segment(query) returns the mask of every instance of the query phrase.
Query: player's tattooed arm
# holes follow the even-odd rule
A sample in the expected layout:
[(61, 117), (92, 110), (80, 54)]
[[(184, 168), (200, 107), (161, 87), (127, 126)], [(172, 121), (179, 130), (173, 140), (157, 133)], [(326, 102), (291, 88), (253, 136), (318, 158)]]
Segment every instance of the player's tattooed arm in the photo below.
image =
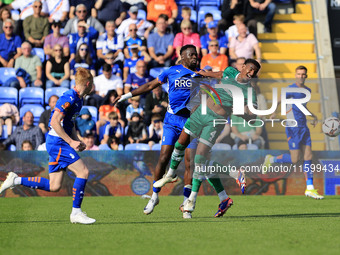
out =
[(82, 146), (81, 147), (81, 142), (74, 140), (66, 133), (64, 129), (61, 125), (61, 121), (63, 120), (64, 116), (61, 112), (57, 111), (55, 111), (52, 117), (51, 121), (51, 125), (52, 127), (59, 136), (61, 138), (70, 145), (73, 149), (78, 150), (80, 150)]
[(196, 73), (201, 75), (205, 77), (209, 77), (213, 78), (220, 79), (223, 77), (223, 72), (221, 71), (216, 72), (210, 71), (204, 71), (202, 68), (201, 70), (196, 72)]

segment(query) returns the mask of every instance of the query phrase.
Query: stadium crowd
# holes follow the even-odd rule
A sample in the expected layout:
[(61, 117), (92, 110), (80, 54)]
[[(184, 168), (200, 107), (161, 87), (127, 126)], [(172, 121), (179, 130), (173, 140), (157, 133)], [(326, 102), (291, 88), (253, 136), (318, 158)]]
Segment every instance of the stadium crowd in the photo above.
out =
[[(1, 1), (0, 20), (0, 67), (15, 68), (15, 76), (1, 81), (1, 87), (13, 87), (19, 90), (32, 87), (45, 89), (59, 87), (68, 89), (74, 87), (74, 77), (78, 67), (89, 69), (94, 77), (95, 90), (93, 94), (85, 98), (84, 105), (98, 108), (98, 117), (92, 115), (88, 108), (83, 108), (75, 123), (79, 134), (87, 146), (87, 150), (117, 150), (122, 148), (121, 144), (145, 143), (152, 147), (161, 142), (162, 132), (162, 123), (168, 104), (168, 99), (165, 87), (156, 88), (151, 93), (130, 99), (127, 103), (115, 105), (112, 104), (117, 96), (127, 93), (154, 79), (162, 69), (180, 63), (180, 47), (193, 43), (199, 54), (202, 69), (220, 71), (231, 65), (239, 69), (247, 58), (255, 57), (261, 63), (261, 50), (256, 37), (257, 29), (255, 15), (265, 13), (265, 32), (271, 32), (271, 25), (275, 11), (275, 4), (270, 0), (225, 0), (217, 5), (222, 18), (216, 21), (215, 12), (210, 12), (208, 7), (201, 20), (194, 15), (191, 7), (176, 4), (175, 0), (87, 0), (29, 0)], [(6, 103), (0, 106), (0, 132), (7, 132), (8, 138), (3, 141), (2, 148), (9, 148), (9, 144), (14, 144), (17, 150), (43, 149), (44, 136), (48, 131), (49, 116), (59, 96), (53, 95), (47, 99), (49, 104), (39, 118), (38, 126), (34, 126), (34, 113), (27, 111), (22, 115), (22, 121), (19, 120), (19, 111), (15, 105)], [(241, 129), (231, 128), (227, 125), (217, 141), (221, 143), (235, 144), (235, 148), (247, 149), (247, 144), (254, 144), (260, 148), (264, 148), (266, 140), (261, 137), (265, 130), (246, 127)], [(261, 103), (265, 109), (265, 101), (258, 88)], [(6, 125), (7, 129), (3, 131), (2, 125)], [(24, 105), (19, 101), (18, 107)]]

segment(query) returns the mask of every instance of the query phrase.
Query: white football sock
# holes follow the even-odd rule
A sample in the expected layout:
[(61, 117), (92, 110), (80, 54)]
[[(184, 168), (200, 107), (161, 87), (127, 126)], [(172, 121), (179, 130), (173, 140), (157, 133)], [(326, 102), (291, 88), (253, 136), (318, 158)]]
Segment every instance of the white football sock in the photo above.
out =
[(21, 177), (16, 177), (14, 180), (14, 185), (21, 185)]
[(151, 197), (151, 199), (152, 199), (156, 200), (158, 197), (158, 193), (154, 192), (153, 193)]
[(314, 185), (307, 185), (307, 190), (314, 190)]
[(218, 194), (220, 201), (221, 202), (228, 198), (228, 195), (227, 195), (225, 190), (224, 190), (219, 193)]
[(75, 215), (83, 211), (80, 210), (82, 209), (80, 208), (76, 208), (72, 207), (72, 210), (71, 214)]

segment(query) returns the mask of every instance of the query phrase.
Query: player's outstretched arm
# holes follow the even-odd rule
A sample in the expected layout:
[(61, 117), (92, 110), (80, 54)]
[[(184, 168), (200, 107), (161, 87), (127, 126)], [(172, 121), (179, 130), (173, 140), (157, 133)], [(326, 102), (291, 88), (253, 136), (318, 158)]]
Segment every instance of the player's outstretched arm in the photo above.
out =
[(81, 142), (73, 140), (72, 138), (68, 136), (68, 135), (65, 131), (61, 125), (61, 121), (62, 121), (64, 117), (62, 113), (56, 110), (53, 115), (51, 121), (51, 125), (52, 127), (59, 136), (61, 138), (70, 145), (73, 149), (78, 150), (79, 150), (79, 146), (81, 145)]
[(148, 92), (161, 85), (161, 83), (158, 79), (154, 79), (154, 80), (144, 84), (138, 88), (134, 90), (133, 91), (123, 95), (116, 98), (113, 104), (114, 105), (119, 102), (125, 101), (126, 100), (132, 97), (140, 95)]
[(214, 72), (212, 71), (207, 71), (201, 70), (197, 72), (196, 73), (201, 75), (205, 77), (209, 77), (213, 78), (220, 79), (223, 77), (223, 71)]

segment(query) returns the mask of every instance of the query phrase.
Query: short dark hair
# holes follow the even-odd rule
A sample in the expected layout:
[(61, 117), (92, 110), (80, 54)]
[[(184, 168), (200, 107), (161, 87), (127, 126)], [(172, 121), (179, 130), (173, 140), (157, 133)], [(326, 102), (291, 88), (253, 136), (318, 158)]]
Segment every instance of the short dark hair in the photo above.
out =
[(160, 14), (158, 18), (159, 20), (161, 18), (165, 20), (166, 21), (168, 21), (169, 18), (168, 15), (164, 14)]
[(258, 61), (257, 61), (254, 59), (246, 59), (245, 63), (243, 64), (247, 65), (248, 63), (252, 64), (258, 68), (259, 71), (261, 67), (261, 66)]
[(188, 44), (184, 46), (180, 49), (180, 55), (182, 55), (182, 53), (186, 50), (190, 48), (192, 48), (196, 50), (196, 47), (195, 46), (191, 44)]
[(118, 144), (120, 144), (120, 141), (116, 136), (112, 135), (114, 136), (109, 136), (108, 142), (107, 143), (110, 148), (110, 145), (114, 142)]
[(305, 70), (307, 74), (307, 70), (308, 71), (306, 67), (302, 65), (298, 66), (295, 70), (295, 71), (300, 70)]
[(33, 145), (31, 141), (29, 140), (24, 140), (21, 145), (21, 149), (22, 149), (24, 144), (30, 144), (33, 149)]
[(213, 19), (213, 14), (209, 13), (206, 13), (204, 19), (209, 18), (207, 17), (212, 17)]
[(108, 72), (112, 72), (112, 68), (110, 64), (104, 63), (103, 66), (103, 71)]

